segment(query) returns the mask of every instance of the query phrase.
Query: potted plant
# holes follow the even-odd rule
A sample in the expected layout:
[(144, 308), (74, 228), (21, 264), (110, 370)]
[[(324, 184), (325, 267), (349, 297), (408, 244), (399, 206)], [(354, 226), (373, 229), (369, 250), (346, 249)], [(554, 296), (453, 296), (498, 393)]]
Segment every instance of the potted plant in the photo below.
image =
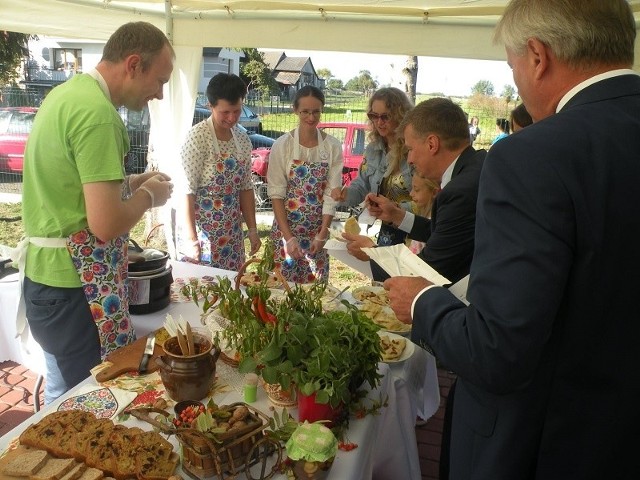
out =
[[(380, 376), (377, 369), (380, 356), (379, 327), (353, 306), (343, 301), (340, 309), (324, 311), (321, 301), (327, 285), (319, 283), (303, 286), (287, 287), (281, 296), (274, 298), (264, 281), (246, 288), (246, 296), (237, 288), (232, 288), (230, 280), (220, 279), (219, 283), (207, 286), (206, 305), (211, 309), (215, 304), (230, 322), (216, 336), (216, 341), (223, 342), (237, 351), (240, 356), (238, 369), (242, 373), (256, 372), (268, 384), (279, 384), (282, 389), (289, 390), (294, 386), (303, 398), (310, 397), (318, 404), (348, 409), (353, 401), (359, 400), (361, 394), (358, 390), (363, 383), (374, 389), (379, 384)], [(278, 268), (273, 264), (272, 246), (268, 242), (263, 260), (257, 262), (259, 278), (265, 279)]]

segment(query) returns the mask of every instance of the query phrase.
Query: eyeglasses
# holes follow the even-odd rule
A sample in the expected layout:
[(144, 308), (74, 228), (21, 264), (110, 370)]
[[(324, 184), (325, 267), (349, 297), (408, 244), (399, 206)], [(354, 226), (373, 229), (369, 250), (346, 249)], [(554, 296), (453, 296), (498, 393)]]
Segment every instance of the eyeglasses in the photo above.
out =
[(300, 116), (305, 117), (313, 116), (316, 117), (320, 117), (322, 113), (322, 111), (320, 110), (312, 110), (314, 111), (306, 110), (302, 110), (298, 112)]
[(391, 118), (389, 114), (386, 113), (382, 114), (378, 114), (373, 112), (369, 112), (368, 114), (367, 112), (367, 116), (370, 121), (375, 122), (379, 120), (384, 123), (388, 122)]

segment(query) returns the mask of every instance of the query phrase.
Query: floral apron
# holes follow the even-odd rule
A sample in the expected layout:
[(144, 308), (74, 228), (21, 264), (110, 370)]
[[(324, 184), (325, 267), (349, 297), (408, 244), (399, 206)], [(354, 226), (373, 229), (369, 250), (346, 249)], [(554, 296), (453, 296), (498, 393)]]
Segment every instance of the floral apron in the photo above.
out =
[(129, 305), (127, 288), (128, 264), (127, 248), (128, 235), (124, 235), (104, 243), (86, 228), (69, 236), (66, 243), (74, 265), (79, 275), (88, 304), (98, 331), (101, 344), (101, 356), (104, 361), (106, 356), (118, 348), (132, 343), (136, 338), (135, 332), (130, 320), (128, 310)]
[(322, 226), (322, 200), (327, 183), (327, 179), (329, 168), (329, 154), (324, 147), (324, 142), (318, 129), (318, 143), (319, 155), (321, 162), (313, 162), (300, 159), (299, 132), (297, 128), (294, 133), (294, 148), (292, 164), (289, 174), (285, 204), (288, 221), (292, 231), (305, 255), (297, 261), (285, 255), (282, 234), (275, 219), (272, 228), (271, 237), (277, 245), (281, 245), (276, 260), (281, 262), (281, 270), (285, 280), (297, 283), (310, 283), (316, 281), (327, 281), (329, 272), (329, 261), (327, 252), (323, 249), (314, 255), (309, 252), (313, 241)]
[(218, 268), (237, 271), (245, 261), (245, 254), (239, 188), (246, 174), (246, 166), (236, 158), (241, 150), (237, 139), (231, 129), (236, 154), (221, 154), (211, 117), (206, 121), (213, 136), (213, 144), (215, 168), (213, 176), (197, 189), (195, 201), (195, 216), (196, 230), (202, 247), (201, 252), (200, 264)]

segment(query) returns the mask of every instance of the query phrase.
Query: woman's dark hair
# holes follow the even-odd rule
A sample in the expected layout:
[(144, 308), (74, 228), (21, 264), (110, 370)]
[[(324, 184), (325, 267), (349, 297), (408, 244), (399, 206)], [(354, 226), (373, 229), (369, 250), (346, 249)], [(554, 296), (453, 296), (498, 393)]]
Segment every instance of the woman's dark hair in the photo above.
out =
[(210, 79), (206, 91), (207, 98), (211, 106), (216, 106), (217, 102), (222, 99), (232, 104), (235, 104), (244, 99), (247, 92), (247, 88), (243, 80), (235, 74), (219, 73)]
[(508, 133), (510, 129), (510, 125), (509, 121), (505, 118), (499, 118), (496, 120), (496, 124), (503, 132)]
[(521, 104), (512, 110), (511, 115), (511, 120), (510, 125), (513, 130), (513, 123), (518, 125), (523, 128), (532, 124), (533, 122), (532, 118), (526, 109), (525, 104)]
[(318, 88), (310, 85), (306, 85), (298, 90), (295, 95), (293, 102), (293, 107), (297, 109), (298, 108), (300, 99), (306, 97), (311, 96), (319, 100), (324, 107), (325, 101), (325, 97), (322, 91)]

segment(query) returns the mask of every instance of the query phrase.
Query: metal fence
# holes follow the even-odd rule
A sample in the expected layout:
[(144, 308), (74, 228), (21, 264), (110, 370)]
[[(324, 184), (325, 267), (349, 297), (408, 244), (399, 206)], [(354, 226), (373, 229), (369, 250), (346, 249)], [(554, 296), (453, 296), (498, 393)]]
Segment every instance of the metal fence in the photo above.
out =
[[(0, 192), (21, 193), (22, 175), (21, 157), (35, 114), (45, 95), (41, 90), (12, 87), (0, 89)], [(256, 114), (260, 132), (264, 135), (275, 139), (296, 126), (298, 119), (293, 113), (290, 101), (277, 96), (261, 97), (250, 95), (246, 105)], [(455, 99), (468, 114), (470, 118), (476, 115), (480, 120), (480, 134), (475, 143), (476, 148), (487, 148), (496, 134), (495, 123), (497, 118), (508, 118), (510, 109), (516, 107), (501, 99), (489, 97), (472, 97), (468, 99)], [(147, 109), (138, 112), (120, 108), (120, 113), (129, 133), (131, 149), (125, 160), (125, 168), (128, 173), (139, 173), (145, 170), (147, 163), (147, 152), (151, 120)], [(339, 94), (328, 94), (322, 117), (322, 122), (343, 122), (366, 123), (367, 97), (361, 94), (344, 92)], [(201, 105), (196, 105), (193, 122), (203, 119), (209, 112)], [(255, 118), (247, 125), (248, 130), (256, 131)], [(418, 96), (418, 102), (427, 98)], [(204, 96), (200, 95), (198, 99), (202, 102)], [(31, 110), (19, 107), (31, 107)]]

